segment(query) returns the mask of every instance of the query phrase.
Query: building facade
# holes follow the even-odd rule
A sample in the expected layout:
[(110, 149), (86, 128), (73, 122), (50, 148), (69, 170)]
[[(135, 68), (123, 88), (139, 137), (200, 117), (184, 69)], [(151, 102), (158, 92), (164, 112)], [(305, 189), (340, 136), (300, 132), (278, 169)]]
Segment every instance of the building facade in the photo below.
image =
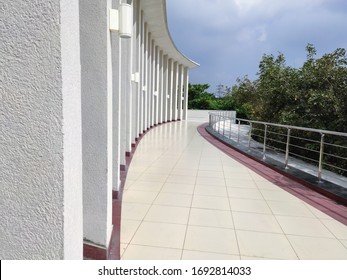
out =
[(187, 110), (189, 69), (198, 66), (179, 52), (175, 46), (168, 31), (165, 0), (84, 0), (10, 1), (0, 0), (0, 43), (0, 252), (0, 259), (71, 259), (94, 258), (86, 252), (101, 250), (107, 258), (115, 231), (113, 199), (119, 191), (121, 180), (121, 171), (126, 167), (126, 160), (140, 136), (153, 126), (170, 121), (187, 119)]

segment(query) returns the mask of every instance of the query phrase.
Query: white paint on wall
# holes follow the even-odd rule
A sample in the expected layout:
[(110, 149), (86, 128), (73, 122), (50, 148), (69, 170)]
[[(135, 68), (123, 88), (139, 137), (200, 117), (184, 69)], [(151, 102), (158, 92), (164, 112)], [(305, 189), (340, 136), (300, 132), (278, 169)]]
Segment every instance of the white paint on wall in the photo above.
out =
[(0, 175), (0, 259), (62, 259), (64, 255), (64, 169), (62, 71), (60, 31), (60, 0), (34, 1), (18, 0), (16, 1), (1, 1), (0, 10), (0, 32), (1, 36), (0, 47)]

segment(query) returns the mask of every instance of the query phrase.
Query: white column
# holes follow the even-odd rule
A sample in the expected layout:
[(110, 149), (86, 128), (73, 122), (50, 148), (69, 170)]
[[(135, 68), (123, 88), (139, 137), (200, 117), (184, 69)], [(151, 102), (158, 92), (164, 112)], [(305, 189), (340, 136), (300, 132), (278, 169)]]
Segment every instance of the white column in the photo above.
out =
[(183, 120), (187, 120), (188, 118), (188, 98), (189, 80), (189, 69), (188, 67), (184, 67), (184, 92), (183, 97), (184, 95), (183, 106)]
[(158, 100), (158, 123), (163, 123), (164, 118), (163, 114), (164, 110), (164, 100), (163, 102), (164, 96), (164, 77), (163, 64), (163, 60), (164, 56), (163, 55), (163, 51), (160, 50), (158, 56)]
[(127, 48), (128, 52), (127, 59), (128, 57), (127, 66), (127, 72), (126, 70), (127, 76), (126, 82), (127, 86), (125, 94), (126, 92), (126, 125), (125, 150), (126, 154), (131, 152), (131, 147), (133, 136), (132, 128), (132, 124), (134, 121), (132, 111), (133, 113), (133, 101), (132, 94), (133, 96), (132, 82), (133, 60), (133, 42), (136, 40), (132, 38), (130, 39), (124, 39), (124, 41), (127, 41)]
[(153, 79), (154, 75), (153, 70), (154, 60), (153, 62), (154, 56), (154, 43), (152, 38), (152, 34), (151, 33), (149, 44), (149, 60), (148, 58), (149, 64), (148, 70), (149, 72), (149, 78), (148, 82), (150, 90), (149, 91), (149, 101), (148, 117), (149, 121), (148, 126), (149, 128), (153, 126), (153, 121), (154, 113), (153, 115), (154, 107), (154, 86)]
[[(82, 130), (81, 107), (81, 80), (79, 22), (79, 8), (78, 1), (62, 0), (60, 9), (61, 13), (60, 17), (61, 29), (60, 33), (61, 39), (62, 73), (61, 71), (62, 85), (63, 115), (64, 120), (63, 125), (64, 175), (64, 234), (64, 259), (82, 259), (83, 253), (83, 210), (82, 173)], [(40, 247), (44, 252), (46, 257), (48, 252), (43, 248), (41, 242)], [(53, 115), (49, 106), (50, 115)], [(50, 187), (55, 188), (55, 186), (49, 184)], [(21, 230), (23, 230), (23, 225), (21, 222)], [(38, 170), (42, 175), (42, 169)], [(56, 219), (52, 224), (56, 225)], [(42, 158), (39, 163), (43, 164)], [(49, 172), (54, 176), (54, 172)], [(44, 96), (47, 97), (47, 91)], [(42, 59), (40, 56), (40, 64)], [(43, 118), (46, 115), (42, 114)], [(36, 229), (38, 224), (35, 224)], [(27, 256), (31, 255), (28, 252)], [(2, 226), (5, 224), (1, 222)], [(46, 123), (47, 119), (43, 122)]]
[[(121, 114), (121, 55), (122, 51), (121, 42), (117, 32), (111, 32), (112, 58), (112, 75), (111, 79), (112, 83), (113, 91), (112, 101), (108, 102), (113, 105), (112, 120), (112, 124), (113, 128), (109, 135), (113, 137), (112, 145), (113, 161), (113, 168), (111, 172), (113, 179), (113, 191), (118, 191), (120, 184), (120, 173), (119, 169), (120, 163), (120, 148)], [(116, 2), (120, 2), (116, 0), (113, 3), (113, 8), (118, 8), (119, 4)]]
[(139, 107), (140, 101), (139, 96), (140, 98), (139, 78), (140, 66), (140, 27), (141, 23), (140, 8), (140, 4), (138, 0), (133, 1), (134, 8), (134, 12), (133, 21), (134, 31), (133, 33), (134, 35), (132, 40), (133, 44), (133, 54), (132, 52), (133, 60), (133, 67), (132, 72), (133, 76), (132, 87), (132, 137), (131, 141), (132, 145), (136, 143), (136, 139), (139, 135), (139, 123), (140, 125), (139, 116), (140, 109)]
[(44, 1), (1, 1), (1, 18), (0, 63), (1, 67), (0, 98), (0, 216), (0, 259), (82, 259), (83, 234), (82, 213), (82, 168), (80, 51), (79, 32), (79, 10), (78, 1), (56, 0)]
[(131, 79), (131, 50), (130, 39), (120, 39), (121, 45), (121, 54), (120, 59), (121, 69), (120, 73), (121, 87), (120, 91), (121, 97), (121, 105), (120, 110), (121, 114), (120, 123), (120, 164), (121, 170), (124, 170), (126, 163), (126, 152), (129, 151), (128, 142), (130, 131), (130, 107), (131, 103), (130, 99), (130, 95), (131, 85), (130, 87)]
[(168, 90), (169, 72), (169, 64), (168, 57), (169, 56), (165, 55), (163, 57), (163, 121), (166, 122), (168, 121), (168, 114), (169, 116), (168, 107), (168, 94), (169, 94)]
[(148, 127), (148, 93), (149, 89), (148, 80), (148, 59), (149, 53), (148, 55), (149, 36), (147, 23), (145, 23), (144, 40), (144, 50), (145, 48), (144, 57), (144, 85), (143, 89), (144, 93), (144, 122), (143, 126), (145, 132), (146, 131)]
[(146, 127), (147, 129), (151, 127), (152, 106), (153, 95), (152, 86), (152, 39), (152, 35), (149, 31), (148, 38), (148, 47), (147, 66), (147, 92), (147, 97), (148, 101), (147, 106), (147, 125)]
[(174, 60), (170, 59), (168, 61), (168, 121), (172, 121), (173, 119), (173, 61)]
[[(84, 225), (83, 230), (85, 240), (107, 249), (109, 243), (112, 229), (112, 197), (113, 177), (112, 173), (113, 169), (112, 154), (112, 119), (113, 109), (112, 92), (111, 45), (109, 27), (109, 11), (111, 7), (111, 1), (101, 1), (88, 0), (84, 1), (80, 1), (80, 9), (81, 19), (80, 23), (81, 31), (81, 37), (82, 95), (82, 106), (83, 180), (83, 201)], [(113, 42), (113, 53), (117, 53), (117, 38)]]
[(158, 83), (157, 85), (158, 77), (158, 47), (156, 46), (154, 41), (153, 40), (152, 59), (152, 90), (153, 94), (152, 105), (152, 121), (151, 125), (153, 126), (157, 124), (158, 114)]
[(182, 120), (183, 115), (182, 108), (183, 110), (182, 106), (183, 84), (183, 66), (181, 63), (178, 68), (178, 76), (179, 74), (178, 83), (178, 88), (177, 92), (178, 98), (177, 96), (178, 115), (178, 119), (181, 120)]
[[(140, 121), (139, 130), (139, 135), (143, 134), (144, 129), (145, 117), (145, 90), (144, 92), (145, 86), (145, 58), (144, 60), (145, 54), (145, 26), (143, 14), (143, 11), (141, 11), (141, 18), (140, 45), (140, 62), (139, 60), (140, 66), (140, 83), (139, 85), (140, 89), (140, 94), (139, 99), (140, 97), (139, 107), (140, 105), (139, 112), (139, 123)], [(141, 4), (141, 0), (139, 3)]]
[(177, 120), (177, 115), (178, 109), (177, 111), (178, 97), (178, 63), (176, 62), (174, 62), (173, 67), (173, 75), (172, 94), (172, 113), (173, 117), (172, 115), (173, 120)]

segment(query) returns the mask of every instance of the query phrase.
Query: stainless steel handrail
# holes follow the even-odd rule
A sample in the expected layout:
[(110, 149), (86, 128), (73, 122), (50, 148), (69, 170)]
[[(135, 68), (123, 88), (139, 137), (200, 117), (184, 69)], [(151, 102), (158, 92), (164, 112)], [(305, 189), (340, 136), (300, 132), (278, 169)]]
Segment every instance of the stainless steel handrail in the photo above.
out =
[[(324, 165), (332, 167), (342, 171), (347, 171), (346, 169), (340, 166), (334, 165), (330, 162), (324, 162), (324, 156), (347, 161), (347, 158), (343, 157), (343, 156), (324, 151), (326, 147), (333, 147), (347, 150), (347, 145), (343, 146), (340, 144), (328, 143), (326, 140), (327, 136), (342, 137), (347, 140), (347, 133), (343, 132), (330, 131), (326, 130), (295, 126), (271, 123), (238, 118), (232, 118), (225, 114), (216, 113), (210, 112), (209, 121), (210, 127), (218, 133), (224, 136), (227, 135), (226, 130), (229, 129), (231, 138), (231, 129), (232, 123), (236, 124), (237, 142), (240, 144), (241, 122), (249, 125), (249, 130), (246, 138), (248, 149), (251, 149), (251, 141), (255, 134), (252, 135), (253, 130), (258, 134), (256, 135), (263, 143), (258, 142), (258, 149), (261, 144), (262, 148), (263, 159), (266, 159), (267, 149), (273, 148), (268, 142), (276, 142), (283, 145), (283, 148), (277, 148), (285, 153), (284, 156), (284, 164), (285, 168), (288, 168), (291, 154), (292, 155), (298, 158), (305, 158), (318, 164), (318, 168), (317, 177), (320, 182), (322, 178), (323, 168)], [(318, 155), (318, 159), (305, 157), (305, 156), (290, 151), (291, 148), (296, 150), (299, 149), (304, 150)], [(293, 131), (311, 132), (317, 135), (316, 139), (294, 136)], [(292, 139), (299, 139), (299, 141), (306, 141), (307, 147), (290, 144)], [(286, 132), (273, 132), (269, 131), (269, 128), (280, 128), (286, 130)], [(263, 126), (264, 129), (259, 128), (254, 128), (255, 124)], [(226, 120), (230, 121), (230, 125), (226, 128)], [(316, 149), (311, 149), (313, 148), (307, 144), (315, 145)], [(283, 137), (279, 140), (271, 137), (277, 137)], [(219, 123), (218, 127), (215, 126)]]

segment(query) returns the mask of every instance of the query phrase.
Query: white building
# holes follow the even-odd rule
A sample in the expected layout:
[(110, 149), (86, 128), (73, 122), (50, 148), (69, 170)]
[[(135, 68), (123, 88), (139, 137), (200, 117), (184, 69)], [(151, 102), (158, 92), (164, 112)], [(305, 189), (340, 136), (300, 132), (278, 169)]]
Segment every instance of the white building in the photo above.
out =
[(18, 0), (14, 1), (0, 0), (0, 7), (0, 226), (0, 259), (71, 259), (116, 257), (110, 246), (119, 229), (114, 223), (116, 196), (121, 184), (120, 171), (126, 167), (126, 157), (130, 155), (133, 147), (144, 132), (155, 125), (169, 121), (187, 119), (187, 107), (188, 71), (198, 65), (182, 55), (175, 46), (168, 31), (165, 0), (50, 0), (40, 1)]

